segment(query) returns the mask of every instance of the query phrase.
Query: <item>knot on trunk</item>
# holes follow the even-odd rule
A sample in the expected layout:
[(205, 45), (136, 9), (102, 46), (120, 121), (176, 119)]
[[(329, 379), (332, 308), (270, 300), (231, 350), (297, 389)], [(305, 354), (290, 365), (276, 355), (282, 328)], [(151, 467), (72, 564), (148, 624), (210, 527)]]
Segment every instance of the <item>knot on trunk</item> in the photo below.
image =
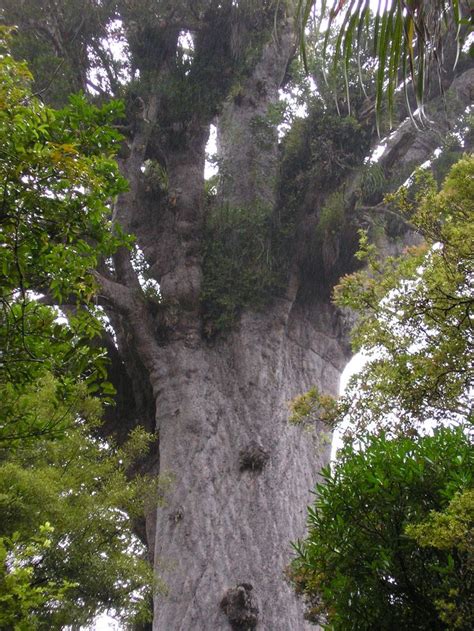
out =
[(253, 589), (253, 585), (246, 583), (242, 583), (231, 589), (226, 592), (222, 600), (220, 605), (227, 617), (233, 631), (252, 631), (256, 629), (259, 611), (252, 597), (251, 593)]
[(255, 441), (252, 441), (240, 451), (239, 456), (240, 471), (244, 471), (247, 470), (260, 472), (264, 467), (270, 457), (267, 451)]

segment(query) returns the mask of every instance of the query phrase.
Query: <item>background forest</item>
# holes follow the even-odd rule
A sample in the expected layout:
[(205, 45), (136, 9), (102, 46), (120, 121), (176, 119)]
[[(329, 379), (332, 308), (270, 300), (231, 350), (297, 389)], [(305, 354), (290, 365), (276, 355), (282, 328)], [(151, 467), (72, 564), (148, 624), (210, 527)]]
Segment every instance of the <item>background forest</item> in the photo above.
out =
[[(472, 391), (473, 214), (472, 101), (474, 70), (469, 50), (469, 6), (462, 2), (387, 2), (374, 14), (368, 2), (304, 2), (93, 0), (3, 2), (0, 11), (0, 167), (2, 194), (0, 217), (0, 628), (16, 630), (78, 628), (109, 610), (128, 629), (274, 629), (302, 631), (316, 624), (328, 629), (472, 629), (473, 500)], [(343, 396), (338, 397), (339, 377), (351, 355), (362, 348), (368, 359)], [(333, 468), (328, 467), (331, 432), (340, 425), (349, 428)], [(216, 129), (215, 155), (207, 156), (210, 129)], [(215, 176), (205, 179), (205, 160), (214, 162)]]

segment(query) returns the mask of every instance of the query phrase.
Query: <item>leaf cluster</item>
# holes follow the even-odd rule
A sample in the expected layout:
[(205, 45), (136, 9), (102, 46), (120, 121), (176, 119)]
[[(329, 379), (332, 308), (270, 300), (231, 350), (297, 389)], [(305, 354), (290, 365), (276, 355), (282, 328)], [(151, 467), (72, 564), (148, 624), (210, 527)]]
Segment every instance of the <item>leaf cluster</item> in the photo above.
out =
[[(454, 27), (458, 58), (462, 44), (461, 27), (469, 24), (469, 19), (462, 14), (462, 3), (457, 0), (380, 0), (372, 22), (371, 0), (350, 0), (346, 3), (335, 0), (331, 3), (322, 0), (319, 23), (326, 17), (329, 6), (329, 23), (325, 30), (323, 57), (327, 56), (332, 25), (336, 25), (338, 33), (333, 55), (334, 69), (342, 68), (349, 100), (349, 68), (355, 57), (359, 61), (369, 33), (373, 28), (373, 54), (376, 61), (376, 73), (375, 86), (377, 125), (380, 124), (383, 106), (387, 103), (390, 120), (393, 114), (396, 90), (400, 83), (404, 88), (408, 111), (413, 118), (413, 110), (410, 100), (409, 86), (413, 89), (417, 107), (422, 109), (424, 96), (430, 72), (435, 66), (440, 72), (443, 62), (443, 47), (446, 37), (446, 31)], [(303, 25), (307, 23), (314, 8), (315, 0), (298, 0), (297, 13)], [(307, 50), (305, 37), (301, 36), (301, 53), (307, 67)]]
[[(0, 422), (0, 440), (7, 424), (5, 439), (11, 439), (15, 418), (20, 418), (19, 435), (23, 436), (28, 419), (8, 413), (8, 405), (22, 395), (22, 389), (48, 373), (64, 377), (64, 396), (68, 380), (83, 377), (93, 388), (106, 377), (103, 352), (84, 343), (98, 334), (102, 327), (94, 315), (94, 298), (96, 286), (92, 272), (101, 257), (109, 256), (117, 246), (129, 243), (125, 236), (110, 231), (110, 201), (127, 187), (113, 158), (122, 138), (110, 125), (122, 111), (121, 103), (113, 102), (101, 108), (92, 107), (81, 94), (71, 97), (69, 105), (61, 110), (52, 110), (31, 94), (31, 76), (24, 64), (15, 61), (8, 53), (9, 39), (8, 29), (1, 29), (0, 75), (2, 79), (0, 90), (0, 339), (2, 346), (0, 369), (0, 385), (5, 415)], [(58, 320), (58, 311), (38, 302), (38, 293), (50, 301), (74, 305), (68, 326)], [(36, 427), (33, 432), (43, 433), (45, 427)]]
[[(473, 611), (469, 604), (472, 585), (472, 548), (466, 549), (465, 544), (472, 532), (472, 504), (461, 514), (455, 504), (468, 499), (473, 480), (474, 455), (469, 437), (459, 428), (440, 430), (415, 442), (409, 438), (390, 439), (384, 434), (368, 438), (359, 451), (349, 445), (342, 449), (333, 471), (328, 467), (322, 470), (323, 483), (317, 486), (317, 500), (308, 510), (308, 535), (305, 541), (296, 544), (297, 556), (289, 572), (297, 590), (306, 597), (310, 608), (307, 615), (314, 622), (323, 623), (324, 628), (333, 630), (406, 629), (470, 629), (473, 621)], [(433, 539), (435, 532), (440, 533), (439, 522), (454, 518), (459, 525), (450, 543)], [(447, 618), (449, 611), (458, 624), (452, 626)]]
[[(128, 478), (128, 469), (149, 447), (151, 436), (137, 430), (122, 449), (94, 437), (93, 426), (98, 424), (96, 403), (78, 391), (78, 400), (82, 396), (82, 419), (78, 422), (79, 404), (73, 410), (66, 403), (55, 413), (67, 417), (68, 423), (61, 440), (39, 439), (8, 451), (4, 449), (0, 452), (0, 541), (6, 555), (0, 569), (0, 616), (14, 616), (21, 629), (55, 629), (70, 625), (88, 624), (99, 613), (112, 608), (128, 619), (149, 615), (148, 603), (153, 587), (152, 571), (146, 559), (144, 546), (133, 533), (133, 519), (144, 514), (144, 490), (157, 483), (145, 477), (135, 476), (132, 483)], [(48, 385), (36, 398), (42, 403), (36, 413), (49, 414)], [(47, 546), (37, 550), (36, 543), (45, 524), (50, 524)], [(23, 401), (23, 407), (35, 407), (35, 397), (31, 396), (28, 402)], [(23, 596), (19, 598), (15, 595), (21, 586)]]
[[(62, 108), (71, 94), (83, 90), (90, 90), (101, 96), (119, 95), (121, 84), (127, 75), (129, 68), (128, 53), (117, 17), (118, 0), (106, 0), (99, 2), (92, 0), (45, 0), (39, 3), (34, 0), (25, 0), (20, 4), (14, 0), (3, 0), (2, 5), (2, 22), (18, 28), (12, 43), (14, 58), (26, 60), (34, 75), (33, 91), (51, 105)], [(110, 41), (122, 48), (124, 54), (120, 56), (114, 54)]]
[(422, 172), (415, 179), (412, 187), (402, 188), (392, 200), (424, 237), (426, 243), (398, 258), (388, 257), (382, 261), (364, 236), (359, 257), (368, 264), (366, 268), (343, 279), (335, 294), (337, 303), (358, 313), (358, 319), (353, 333), (354, 349), (363, 348), (370, 358), (361, 374), (355, 378), (342, 402), (341, 411), (349, 411), (356, 430), (381, 421), (392, 412), (398, 414), (398, 426), (405, 431), (429, 420), (436, 422), (468, 418), (470, 414), (469, 394), (473, 378), (472, 356), (473, 348), (472, 330), (474, 225), (472, 215), (474, 159), (466, 156), (454, 166), (446, 179), (442, 190), (438, 193), (428, 172)]
[(296, 120), (291, 129), (285, 137), (283, 144), (282, 188), (292, 190), (302, 190), (308, 181), (316, 188), (325, 191), (333, 190), (341, 182), (344, 175), (365, 157), (370, 144), (370, 133), (352, 117), (341, 117), (334, 111), (326, 111), (320, 102), (315, 102), (307, 118)]
[(71, 291), (85, 299), (89, 298), (93, 284), (90, 274), (100, 255), (108, 255), (118, 244), (118, 240), (110, 235), (108, 201), (125, 190), (126, 184), (119, 174), (113, 155), (118, 149), (121, 137), (110, 125), (122, 112), (121, 103), (112, 102), (101, 108), (90, 106), (83, 95), (72, 96), (68, 107), (58, 111), (47, 107), (31, 95), (26, 67), (4, 54), (0, 59), (0, 73), (3, 79), (0, 94), (0, 180), (2, 187), (1, 221), (2, 255), (0, 269), (3, 293), (18, 288), (23, 295), (28, 289), (49, 290), (56, 299), (65, 299)]
[(332, 425), (337, 408), (337, 404), (333, 397), (320, 393), (317, 387), (312, 387), (306, 393), (299, 395), (290, 401), (290, 413), (289, 422), (295, 424), (309, 424), (313, 425), (318, 422), (328, 425)]
[(48, 581), (42, 584), (34, 584), (34, 566), (37, 559), (41, 558), (51, 545), (54, 528), (47, 522), (40, 527), (39, 534), (33, 537), (27, 542), (21, 541), (18, 532), (11, 537), (0, 537), (0, 623), (3, 628), (18, 631), (27, 631), (38, 628), (39, 622), (38, 617), (33, 612), (46, 603), (52, 607), (63, 601), (68, 590), (77, 586), (65, 580), (59, 582), (55, 581)]
[(247, 208), (220, 207), (212, 208), (207, 220), (203, 266), (203, 283), (201, 297), (204, 314), (206, 334), (211, 337), (217, 333), (228, 330), (234, 325), (243, 309), (247, 307), (258, 309), (263, 307), (283, 284), (285, 269), (284, 264), (279, 265), (278, 252), (276, 248), (278, 238), (269, 208), (254, 206)]

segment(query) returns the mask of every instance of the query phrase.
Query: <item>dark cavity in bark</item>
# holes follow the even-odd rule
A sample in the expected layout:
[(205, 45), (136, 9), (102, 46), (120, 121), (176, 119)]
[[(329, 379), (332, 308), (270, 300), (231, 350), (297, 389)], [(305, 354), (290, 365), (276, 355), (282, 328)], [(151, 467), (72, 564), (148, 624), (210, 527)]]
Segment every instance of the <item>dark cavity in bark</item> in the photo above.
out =
[(240, 451), (239, 456), (240, 472), (246, 471), (261, 472), (269, 459), (269, 453), (260, 445), (256, 441), (252, 441)]
[(228, 590), (221, 601), (221, 606), (229, 621), (232, 631), (252, 631), (257, 628), (258, 616), (259, 611), (252, 595), (253, 585), (246, 583), (241, 583), (234, 588)]

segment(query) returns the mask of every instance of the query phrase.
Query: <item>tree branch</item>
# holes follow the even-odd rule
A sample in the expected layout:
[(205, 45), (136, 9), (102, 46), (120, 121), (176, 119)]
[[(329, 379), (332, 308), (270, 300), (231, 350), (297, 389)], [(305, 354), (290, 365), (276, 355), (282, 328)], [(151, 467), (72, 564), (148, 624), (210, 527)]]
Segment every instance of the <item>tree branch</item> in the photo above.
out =
[(130, 288), (107, 278), (95, 270), (93, 274), (99, 284), (102, 296), (106, 298), (117, 311), (124, 313), (130, 313), (134, 308), (133, 292)]

